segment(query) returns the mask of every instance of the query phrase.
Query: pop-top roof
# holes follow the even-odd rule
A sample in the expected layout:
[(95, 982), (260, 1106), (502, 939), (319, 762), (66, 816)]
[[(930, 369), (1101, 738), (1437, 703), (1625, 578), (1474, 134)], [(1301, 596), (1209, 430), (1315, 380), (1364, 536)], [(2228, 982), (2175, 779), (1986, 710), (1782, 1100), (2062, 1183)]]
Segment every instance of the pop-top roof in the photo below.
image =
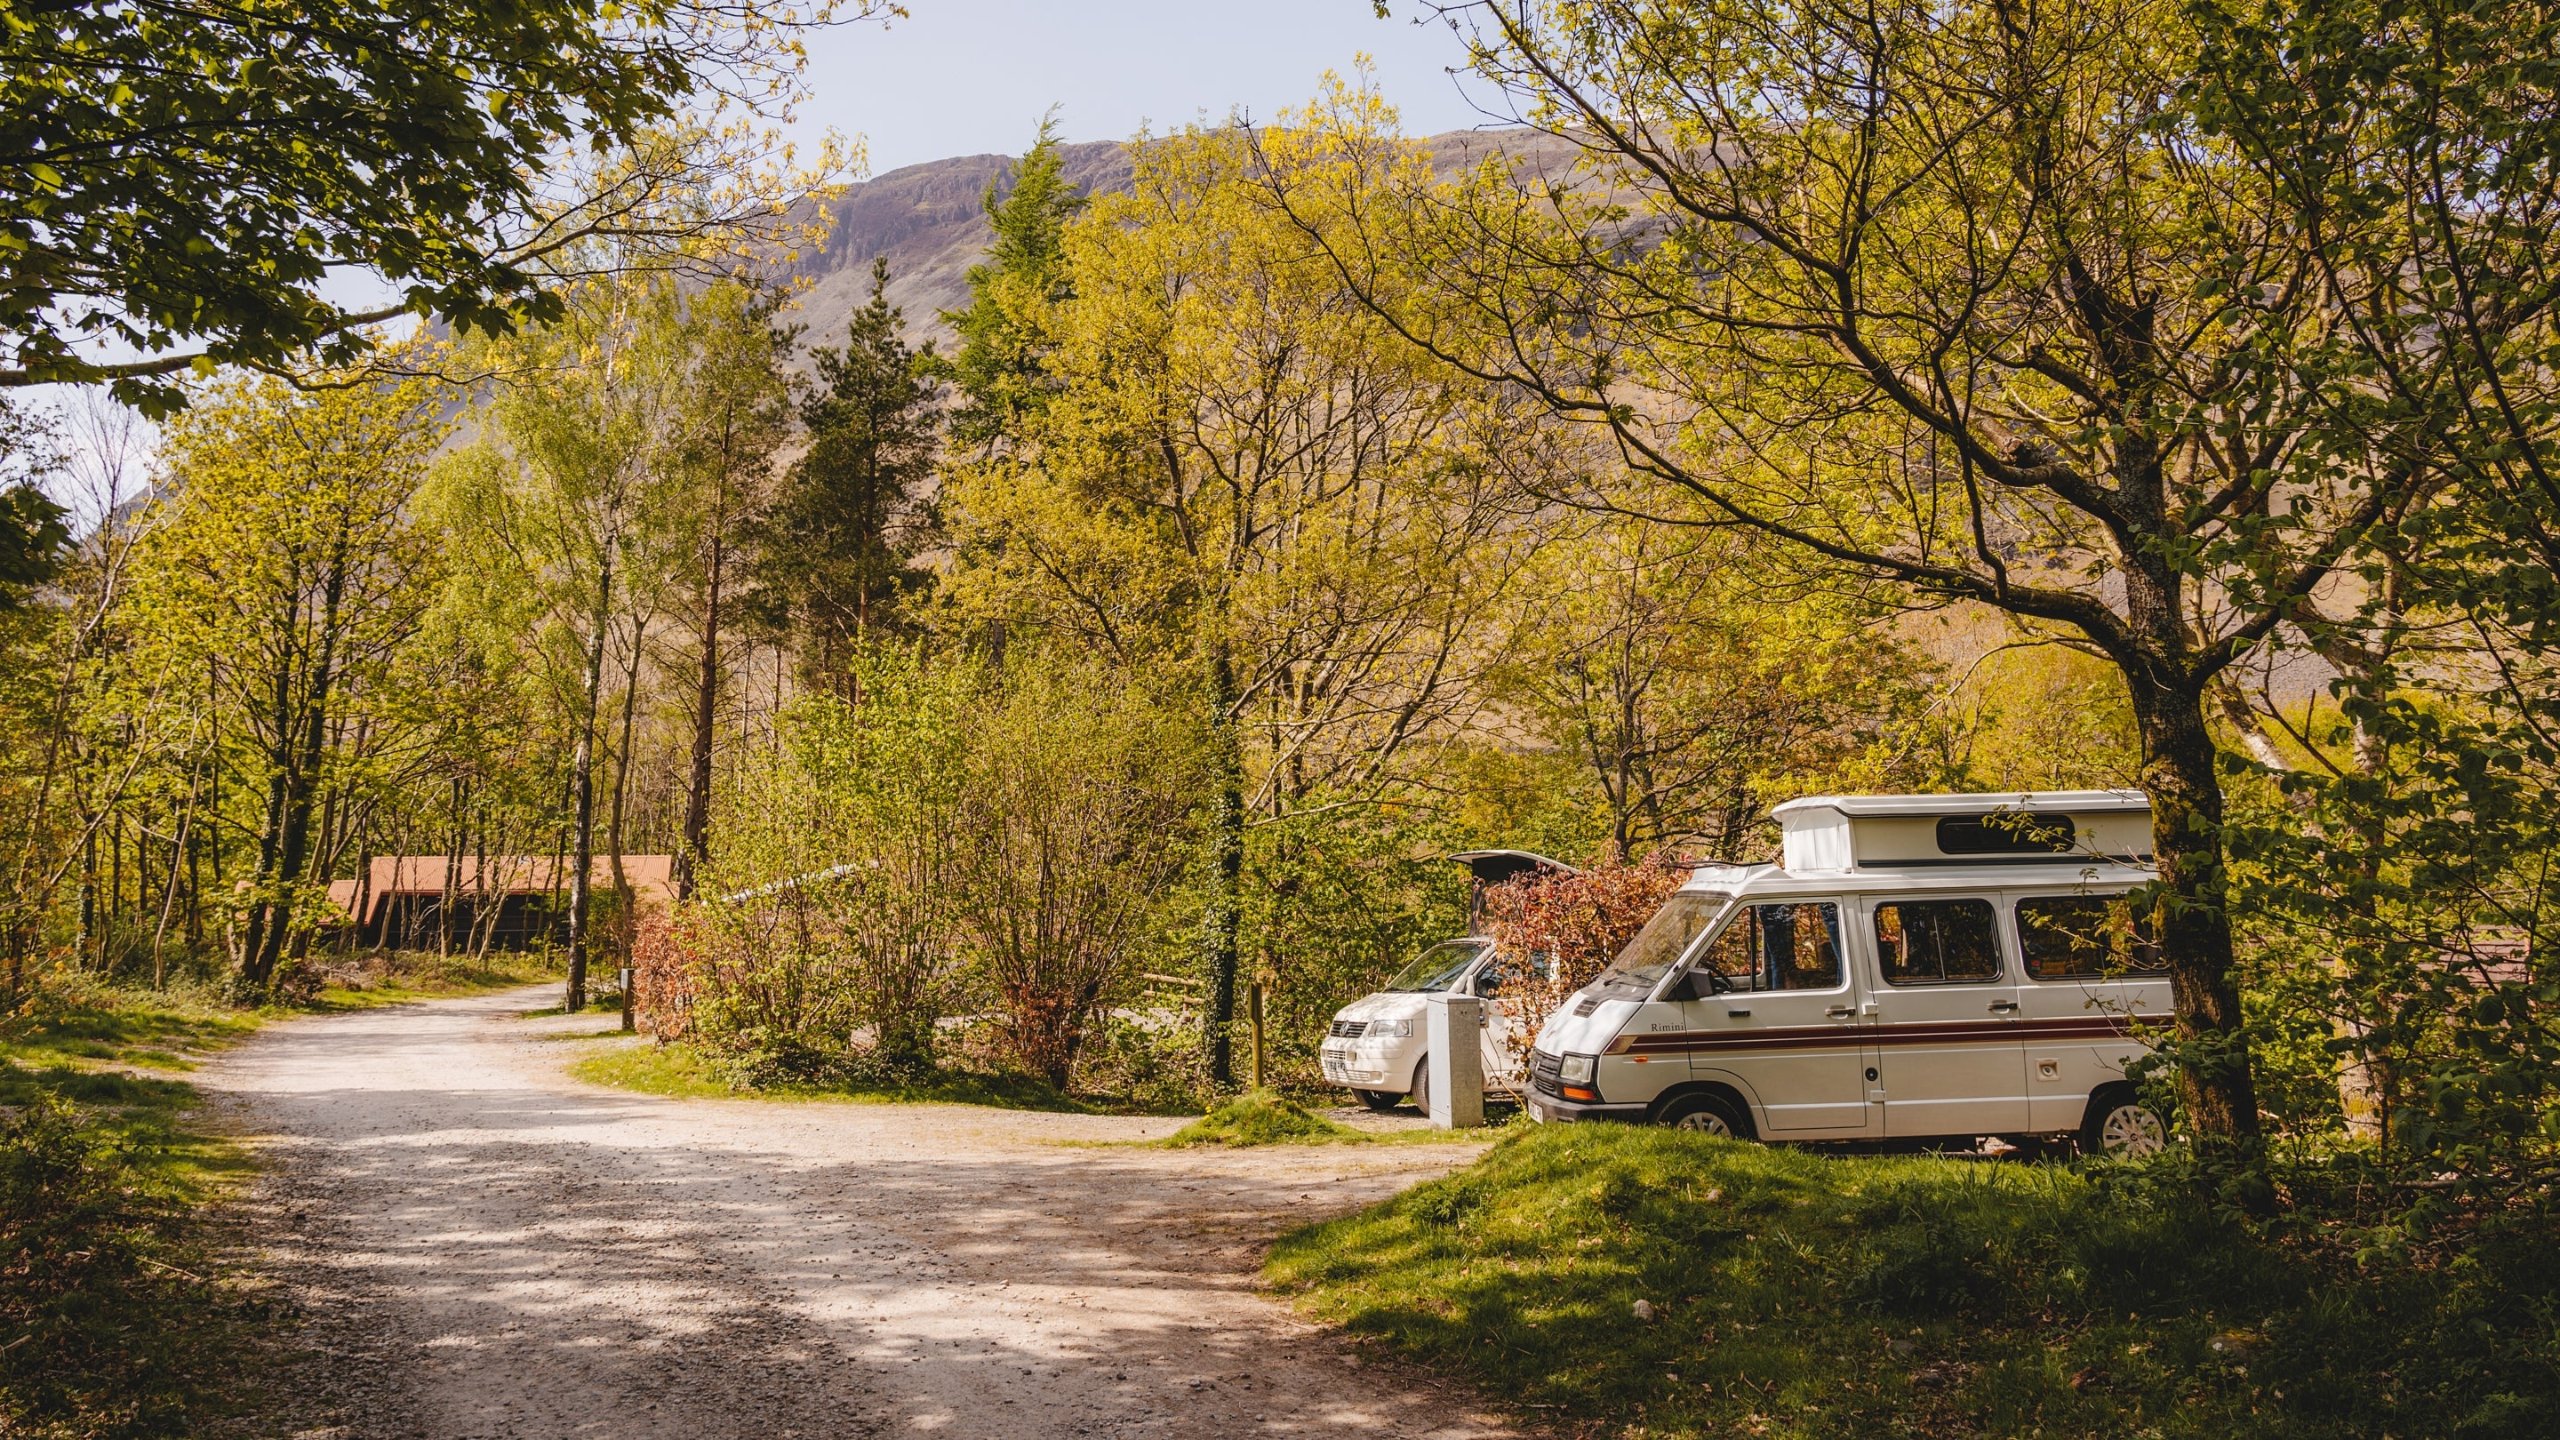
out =
[(1774, 807), (1770, 814), (1784, 823), (1790, 814), (1828, 809), (1854, 818), (1892, 816), (1938, 816), (1988, 813), (1995, 811), (2063, 811), (2073, 813), (2105, 813), (2148, 812), (2150, 801), (2140, 789), (1948, 794), (1821, 796), (1793, 799)]
[(2028, 863), (2143, 864), (2152, 858), (2148, 798), (2137, 790), (2105, 790), (1943, 795), (1824, 796), (1787, 801), (1771, 811), (1783, 828), (1784, 866), (1789, 872), (1834, 872), (1889, 868)]

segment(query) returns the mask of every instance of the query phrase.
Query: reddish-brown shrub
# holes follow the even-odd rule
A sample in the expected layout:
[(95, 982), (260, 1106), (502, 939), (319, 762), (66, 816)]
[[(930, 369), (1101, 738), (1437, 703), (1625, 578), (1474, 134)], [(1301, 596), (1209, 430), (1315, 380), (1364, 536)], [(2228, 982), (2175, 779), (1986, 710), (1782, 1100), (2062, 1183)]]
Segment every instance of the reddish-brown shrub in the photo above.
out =
[(698, 912), (688, 905), (669, 911), (653, 908), (644, 914), (632, 952), (635, 975), (634, 1009), (637, 1028), (667, 1042), (681, 1040), (690, 1032), (702, 961), (702, 926)]
[(1507, 955), (1540, 958), (1516, 983), (1527, 1014), (1542, 1015), (1599, 973), (1681, 885), (1691, 869), (1680, 857), (1664, 850), (1635, 863), (1607, 860), (1575, 873), (1533, 869), (1487, 891), (1483, 902), (1493, 933)]

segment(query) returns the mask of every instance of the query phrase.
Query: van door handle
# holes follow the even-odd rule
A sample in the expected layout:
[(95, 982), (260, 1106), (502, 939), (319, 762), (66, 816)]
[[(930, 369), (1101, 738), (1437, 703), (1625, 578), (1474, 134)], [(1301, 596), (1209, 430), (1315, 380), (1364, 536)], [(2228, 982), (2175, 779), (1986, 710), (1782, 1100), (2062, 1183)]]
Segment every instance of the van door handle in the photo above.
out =
[(2018, 1002), (2005, 1000), (1991, 1002), (1988, 1008), (1991, 1013), (2014, 1013), (2020, 1008)]
[(1826, 1009), (1826, 1015), (1833, 1018), (1852, 1018), (1856, 1013), (1855, 1007), (1847, 1005), (1836, 1005)]

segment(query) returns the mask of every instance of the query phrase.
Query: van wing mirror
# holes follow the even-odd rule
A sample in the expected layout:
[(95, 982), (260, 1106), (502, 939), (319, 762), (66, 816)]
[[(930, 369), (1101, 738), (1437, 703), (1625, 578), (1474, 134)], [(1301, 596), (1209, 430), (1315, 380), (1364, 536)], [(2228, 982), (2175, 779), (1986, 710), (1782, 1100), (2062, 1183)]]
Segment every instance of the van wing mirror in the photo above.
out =
[(1677, 1001), (1703, 1000), (1720, 993), (1729, 993), (1735, 988), (1728, 978), (1712, 970), (1693, 968), (1682, 973), (1666, 990), (1664, 998)]

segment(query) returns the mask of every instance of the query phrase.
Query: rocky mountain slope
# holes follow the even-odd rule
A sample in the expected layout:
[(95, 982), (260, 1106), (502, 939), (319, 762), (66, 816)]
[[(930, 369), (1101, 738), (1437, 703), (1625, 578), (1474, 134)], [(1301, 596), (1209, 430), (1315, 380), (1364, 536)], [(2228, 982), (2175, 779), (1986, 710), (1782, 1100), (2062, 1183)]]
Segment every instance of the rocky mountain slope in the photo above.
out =
[[(891, 266), (890, 300), (903, 308), (910, 337), (948, 342), (951, 333), (939, 313), (966, 304), (965, 271), (981, 257), (991, 237), (982, 206), (987, 187), (1005, 173), (1015, 157), (984, 154), (948, 158), (893, 170), (849, 187), (834, 205), (834, 226), (823, 248), (803, 260), (798, 269), (809, 284), (798, 315), (804, 345), (839, 343), (851, 313), (867, 299), (872, 259), (885, 256)], [(1523, 130), (1453, 132), (1424, 140), (1440, 173), (1452, 173), (1497, 148), (1541, 168), (1560, 169), (1570, 162), (1571, 146), (1548, 136)], [(1059, 151), (1066, 178), (1091, 194), (1127, 188), (1133, 171), (1127, 148), (1116, 141), (1064, 144)]]

